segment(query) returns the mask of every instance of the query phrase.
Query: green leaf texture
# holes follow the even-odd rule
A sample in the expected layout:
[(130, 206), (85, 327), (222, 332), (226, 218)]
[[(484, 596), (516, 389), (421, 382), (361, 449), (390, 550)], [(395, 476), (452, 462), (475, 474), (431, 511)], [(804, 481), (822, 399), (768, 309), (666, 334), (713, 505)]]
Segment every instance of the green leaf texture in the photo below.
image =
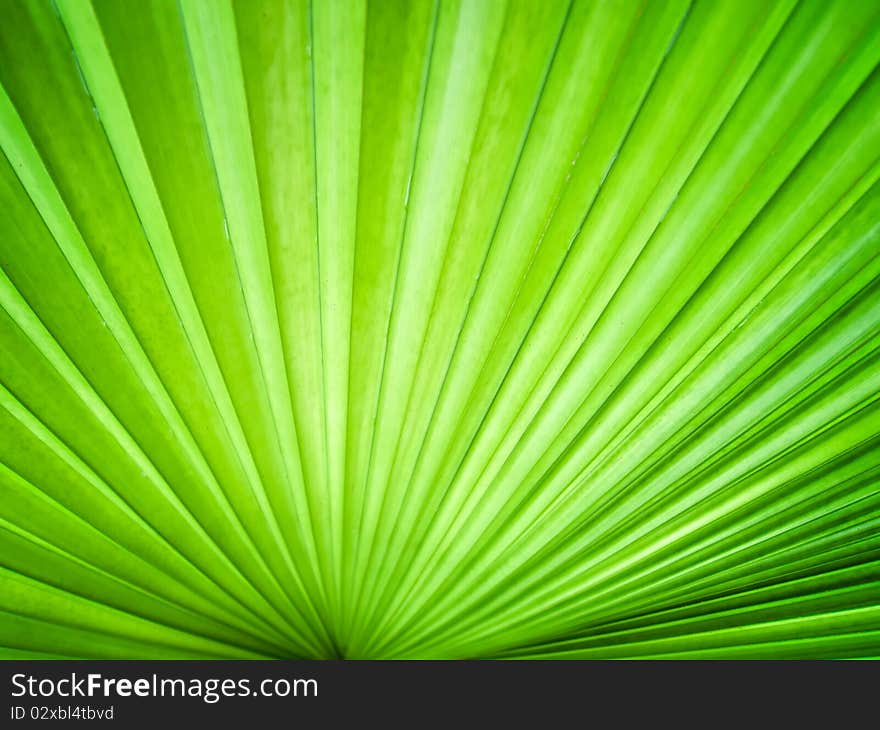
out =
[(0, 657), (173, 658), (528, 658), (832, 658), (880, 656), (880, 1), (868, 0), (0, 0)]

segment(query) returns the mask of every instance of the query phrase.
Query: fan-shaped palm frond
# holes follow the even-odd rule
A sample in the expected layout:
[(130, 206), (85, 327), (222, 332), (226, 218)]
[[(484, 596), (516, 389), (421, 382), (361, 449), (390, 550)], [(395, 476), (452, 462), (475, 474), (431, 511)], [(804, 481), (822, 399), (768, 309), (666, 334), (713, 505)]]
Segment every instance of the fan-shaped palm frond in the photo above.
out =
[(154, 0), (1, 0), (0, 16), (0, 647), (4, 657), (847, 657), (880, 656), (880, 3), (874, 0)]

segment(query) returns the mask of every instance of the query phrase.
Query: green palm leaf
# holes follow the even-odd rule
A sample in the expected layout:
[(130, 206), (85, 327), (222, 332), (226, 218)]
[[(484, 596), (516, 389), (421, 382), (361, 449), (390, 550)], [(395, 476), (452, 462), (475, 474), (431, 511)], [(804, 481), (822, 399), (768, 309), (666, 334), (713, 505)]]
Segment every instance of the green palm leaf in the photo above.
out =
[(1, 0), (0, 16), (0, 657), (182, 658), (199, 657), (652, 657), (775, 658), (880, 656), (880, 4), (873, 0), (673, 0), (252, 0)]

